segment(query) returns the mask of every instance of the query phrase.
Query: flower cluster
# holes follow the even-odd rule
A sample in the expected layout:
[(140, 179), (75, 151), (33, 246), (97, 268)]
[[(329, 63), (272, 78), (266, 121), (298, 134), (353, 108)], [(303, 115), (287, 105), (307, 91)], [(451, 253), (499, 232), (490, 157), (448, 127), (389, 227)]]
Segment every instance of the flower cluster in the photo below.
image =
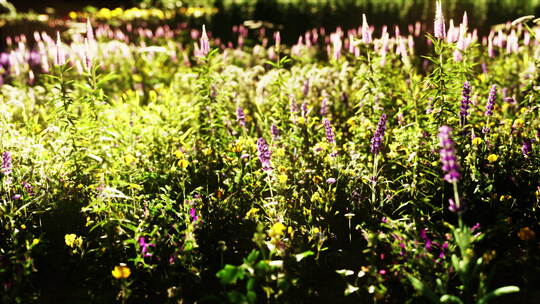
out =
[(329, 119), (325, 118), (324, 121), (324, 125), (326, 136), (327, 141), (331, 144), (335, 143), (335, 136), (330, 122)]
[(377, 127), (376, 131), (371, 141), (371, 153), (376, 154), (377, 154), (381, 151), (381, 147), (382, 139), (383, 139), (386, 128), (386, 118), (387, 120), (386, 114), (383, 113), (381, 116), (379, 121)]
[(244, 127), (245, 125), (245, 114), (242, 108), (241, 107), (237, 107), (236, 112), (237, 119), (236, 120), (240, 125), (240, 126)]
[(268, 170), (272, 170), (271, 165), (271, 151), (270, 151), (267, 143), (264, 138), (260, 137), (257, 141), (257, 147), (259, 159), (261, 163), (263, 170), (268, 171)]
[(471, 101), (470, 100), (471, 87), (468, 81), (464, 81), (466, 82), (463, 84), (462, 93), (462, 97), (460, 111), (460, 115), (461, 125), (463, 126), (467, 124), (468, 109), (469, 109)]
[(459, 166), (456, 155), (455, 150), (454, 142), (451, 138), (452, 129), (447, 126), (442, 126), (439, 128), (439, 132), (438, 136), (440, 140), (440, 145), (441, 147), (440, 154), (442, 166), (442, 170), (446, 173), (444, 177), (445, 180), (450, 183), (453, 183), (458, 181), (460, 177)]
[(2, 155), (2, 165), (1, 172), (5, 175), (7, 175), (11, 173), (12, 171), (12, 158), (10, 152), (3, 152)]
[(487, 116), (491, 116), (493, 113), (494, 106), (496, 98), (497, 92), (497, 86), (495, 85), (493, 85), (490, 90), (486, 107), (485, 114)]

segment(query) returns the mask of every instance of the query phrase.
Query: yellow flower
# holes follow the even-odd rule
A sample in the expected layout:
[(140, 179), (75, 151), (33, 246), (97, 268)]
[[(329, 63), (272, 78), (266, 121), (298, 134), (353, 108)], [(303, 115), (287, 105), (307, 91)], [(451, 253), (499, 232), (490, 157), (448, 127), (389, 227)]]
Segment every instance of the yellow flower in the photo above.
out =
[(77, 16), (77, 12), (71, 11), (70, 10), (69, 14), (68, 14), (71, 19), (77, 19), (78, 15)]
[(285, 150), (282, 148), (280, 148), (275, 151), (275, 156), (280, 157), (284, 157), (285, 155)]
[(176, 158), (181, 159), (185, 158), (184, 157), (184, 153), (180, 150), (176, 150), (178, 151), (174, 151), (173, 154)]
[(27, 228), (25, 224), (22, 224), (21, 227), (22, 230), (25, 230)]
[(132, 155), (130, 154), (128, 154), (124, 156), (123, 159), (126, 164), (130, 164), (136, 162), (137, 159)]
[(180, 159), (178, 162), (178, 166), (184, 169), (188, 167), (187, 166), (189, 165), (189, 162), (185, 159)]
[(268, 235), (272, 238), (279, 237), (283, 234), (287, 227), (280, 222), (276, 222), (268, 232)]
[(280, 174), (278, 177), (279, 182), (283, 184), (285, 184), (287, 182), (288, 178), (289, 177), (285, 174)]
[(501, 195), (500, 200), (501, 202), (507, 200), (512, 199), (512, 196), (510, 195)]
[(313, 182), (317, 184), (321, 182), (323, 181), (321, 180), (323, 180), (321, 176), (316, 175), (316, 177), (315, 175), (312, 179)]
[(246, 214), (245, 218), (249, 218), (252, 217), (256, 215), (260, 209), (254, 207), (250, 209)]
[(473, 144), (476, 145), (480, 145), (483, 141), (483, 139), (479, 137), (475, 137), (472, 141)]
[(203, 154), (208, 156), (209, 155), (213, 154), (212, 153), (212, 149), (210, 148), (206, 148), (202, 150)]
[(112, 273), (113, 277), (117, 279), (124, 279), (128, 278), (131, 274), (131, 269), (124, 264), (122, 263), (119, 265), (114, 267), (114, 268), (111, 273)]
[(32, 246), (35, 246), (39, 244), (40, 240), (38, 238), (34, 238), (32, 241)]
[(65, 242), (68, 247), (72, 247), (72, 248), (76, 247), (80, 247), (82, 244), (83, 240), (81, 236), (77, 236), (76, 234), (66, 234), (65, 237)]
[(519, 128), (523, 127), (524, 123), (523, 119), (519, 118), (515, 120), (513, 124), (513, 127), (517, 129), (518, 128)]
[(497, 161), (499, 157), (498, 156), (494, 154), (490, 154), (487, 158), (487, 160), (491, 163), (493, 163)]
[(518, 237), (522, 240), (524, 241), (533, 239), (535, 236), (535, 232), (528, 227), (522, 227), (518, 233)]

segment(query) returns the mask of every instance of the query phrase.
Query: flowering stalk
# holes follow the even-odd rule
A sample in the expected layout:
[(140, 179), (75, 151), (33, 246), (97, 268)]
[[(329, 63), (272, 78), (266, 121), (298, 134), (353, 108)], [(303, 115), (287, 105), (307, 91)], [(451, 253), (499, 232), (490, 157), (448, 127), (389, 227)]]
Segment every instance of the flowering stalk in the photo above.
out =
[(434, 35), (436, 38), (444, 40), (446, 37), (446, 33), (444, 17), (442, 10), (442, 5), (440, 1), (436, 1), (436, 11), (434, 23)]
[(2, 167), (1, 172), (5, 175), (7, 175), (11, 173), (12, 171), (12, 157), (10, 153), (10, 152), (6, 152), (8, 151), (2, 153)]
[(489, 133), (490, 129), (489, 125), (490, 123), (490, 118), (493, 114), (493, 111), (496, 98), (497, 94), (497, 86), (493, 84), (489, 92), (488, 100), (486, 105), (486, 109), (484, 114), (487, 116), (486, 126), (481, 131), (485, 134)]
[(205, 25), (203, 25), (201, 38), (200, 39), (200, 48), (199, 53), (200, 51), (200, 56), (205, 57), (207, 56), (210, 51), (210, 46), (208, 37), (206, 32)]
[(463, 208), (460, 201), (458, 190), (457, 183), (461, 177), (459, 164), (457, 159), (454, 142), (451, 137), (452, 128), (448, 126), (444, 125), (439, 128), (439, 132), (438, 136), (440, 141), (440, 156), (442, 165), (442, 169), (445, 173), (444, 180), (452, 184), (454, 193), (454, 199), (450, 201), (450, 210), (453, 211), (458, 212), (460, 227), (462, 224), (461, 214), (460, 212)]
[(462, 97), (460, 111), (460, 119), (461, 125), (462, 127), (466, 125), (467, 123), (468, 110), (470, 106), (471, 101), (470, 100), (471, 87), (468, 81), (464, 81), (466, 82), (463, 84), (462, 93)]
[(386, 128), (386, 118), (387, 120), (386, 114), (383, 113), (380, 118), (375, 132), (373, 137), (371, 141), (371, 152), (374, 156), (374, 160), (371, 189), (372, 193), (372, 199), (371, 197), (372, 204), (375, 204), (376, 192), (377, 175), (378, 159), (378, 155), (381, 150), (381, 145), (383, 137), (384, 139), (384, 135)]

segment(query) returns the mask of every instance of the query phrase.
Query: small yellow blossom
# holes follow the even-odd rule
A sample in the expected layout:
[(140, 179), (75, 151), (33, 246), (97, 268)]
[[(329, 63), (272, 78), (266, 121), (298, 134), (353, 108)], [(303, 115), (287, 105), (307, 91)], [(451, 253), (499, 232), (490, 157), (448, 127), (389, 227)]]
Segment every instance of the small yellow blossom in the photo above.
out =
[(32, 241), (32, 247), (38, 245), (40, 241), (40, 239), (36, 238), (35, 237)]
[(184, 169), (188, 167), (189, 163), (186, 159), (181, 159), (178, 161), (178, 165), (179, 167)]
[(208, 156), (209, 155), (213, 154), (212, 153), (212, 149), (210, 148), (206, 148), (202, 150), (203, 154)]
[(524, 241), (533, 239), (535, 236), (535, 232), (528, 227), (522, 227), (518, 233), (518, 237), (522, 240)]
[(472, 141), (473, 144), (476, 145), (480, 145), (483, 141), (483, 139), (479, 137), (475, 137)]
[(277, 149), (275, 152), (275, 156), (280, 157), (284, 157), (285, 155), (285, 149), (281, 148)]
[(524, 123), (523, 119), (519, 118), (515, 120), (513, 124), (513, 128), (519, 128), (523, 127)]
[(246, 213), (245, 218), (249, 218), (253, 217), (257, 214), (260, 209), (258, 208), (252, 207), (254, 208), (252, 208)]
[(276, 222), (268, 232), (268, 235), (272, 238), (274, 238), (282, 236), (287, 227), (280, 222)]
[(76, 247), (80, 247), (82, 244), (83, 240), (81, 236), (77, 236), (76, 234), (66, 234), (65, 237), (65, 242), (67, 246), (72, 248)]
[(184, 157), (184, 152), (181, 151), (181, 150), (177, 150), (173, 152), (173, 154), (175, 157), (179, 159), (183, 159)]
[(113, 277), (117, 279), (124, 279), (128, 278), (131, 274), (131, 269), (124, 264), (122, 263), (119, 265), (114, 267), (114, 268), (111, 273), (112, 273)]
[(27, 228), (25, 224), (22, 224), (21, 227), (22, 230), (25, 230)]
[(132, 155), (130, 154), (128, 154), (124, 156), (123, 159), (126, 164), (130, 164), (136, 162), (137, 159)]
[(321, 182), (322, 182), (323, 178), (320, 176), (317, 175), (313, 177), (312, 180), (312, 181), (317, 184)]
[(285, 174), (280, 174), (278, 177), (279, 182), (283, 184), (285, 184), (288, 180), (288, 176)]
[(512, 196), (510, 195), (501, 195), (500, 200), (501, 202), (507, 200), (512, 199)]
[(497, 161), (499, 157), (498, 156), (494, 154), (490, 154), (487, 158), (487, 160), (491, 163), (493, 163)]
[(77, 12), (71, 11), (70, 10), (69, 14), (68, 14), (71, 19), (77, 19), (78, 15)]

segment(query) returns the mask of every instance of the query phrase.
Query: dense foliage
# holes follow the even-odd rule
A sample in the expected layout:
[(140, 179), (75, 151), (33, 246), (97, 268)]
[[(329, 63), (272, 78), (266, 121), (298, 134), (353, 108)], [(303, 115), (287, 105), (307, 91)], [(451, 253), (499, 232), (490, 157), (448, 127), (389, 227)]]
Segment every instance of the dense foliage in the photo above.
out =
[(328, 33), (323, 27), (310, 30), (291, 46), (283, 45), (279, 31), (233, 27), (234, 41), (224, 41), (189, 25), (148, 27), (139, 24), (75, 23), (55, 38), (43, 32), (6, 38), (7, 51), (0, 54), (1, 76), (0, 101), (0, 295), (3, 303), (145, 303), (330, 303), (496, 303), (535, 303), (540, 297), (538, 289), (540, 269), (539, 240), (540, 165), (539, 150), (540, 29), (530, 17), (502, 25), (484, 37), (469, 27), (465, 16), (460, 25), (448, 24), (439, 9), (434, 26), (416, 22), (405, 29), (369, 27), (365, 15), (361, 27)]

